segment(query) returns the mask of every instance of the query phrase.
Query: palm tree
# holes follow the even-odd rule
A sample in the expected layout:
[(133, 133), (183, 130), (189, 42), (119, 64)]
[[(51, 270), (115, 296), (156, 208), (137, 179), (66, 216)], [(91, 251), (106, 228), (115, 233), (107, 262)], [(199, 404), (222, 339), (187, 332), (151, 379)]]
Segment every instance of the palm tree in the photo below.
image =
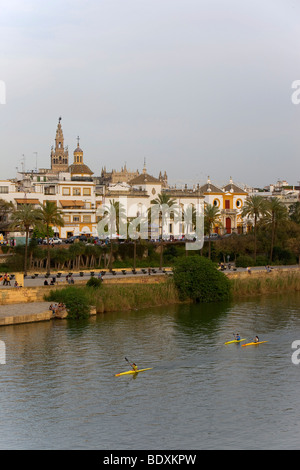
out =
[[(157, 196), (157, 198), (150, 201), (151, 204), (155, 206), (156, 213), (155, 216), (159, 218), (160, 236), (160, 265), (159, 269), (162, 270), (163, 258), (163, 233), (164, 213), (167, 206), (167, 210), (171, 215), (169, 216), (173, 219), (175, 214), (177, 211), (176, 200), (171, 197), (165, 193), (162, 193)], [(153, 213), (153, 208), (150, 207), (148, 212), (149, 216)]]
[(41, 225), (44, 225), (46, 229), (47, 247), (47, 274), (50, 275), (50, 252), (49, 235), (49, 231), (52, 226), (56, 226), (60, 227), (64, 226), (64, 223), (61, 210), (57, 208), (55, 202), (50, 201), (46, 200), (44, 205), (41, 204), (38, 210), (38, 215)]
[(250, 217), (254, 218), (254, 259), (256, 262), (257, 240), (257, 223), (258, 219), (266, 213), (266, 204), (265, 200), (262, 196), (256, 195), (247, 197), (246, 199), (241, 213), (243, 217)]
[(209, 258), (211, 258), (211, 233), (213, 229), (213, 228), (219, 221), (221, 215), (220, 211), (217, 207), (210, 204), (207, 204), (204, 210), (204, 221), (205, 227), (209, 237)]
[(104, 210), (103, 217), (108, 217), (108, 229), (110, 236), (110, 251), (109, 270), (112, 271), (113, 251), (113, 236), (119, 233), (120, 228), (120, 224), (125, 222), (126, 216), (124, 208), (120, 204), (120, 202), (114, 200), (110, 200), (108, 205), (104, 206)]
[(288, 211), (285, 205), (276, 197), (272, 197), (266, 201), (266, 211), (263, 222), (271, 228), (271, 238), (270, 259), (270, 263), (272, 262), (273, 252), (276, 236), (278, 225), (281, 222), (285, 222), (288, 218)]
[(25, 241), (25, 249), (24, 270), (24, 275), (27, 275), (27, 262), (28, 244), (28, 240), (30, 228), (34, 226), (38, 222), (39, 218), (38, 210), (33, 208), (31, 204), (22, 204), (19, 208), (15, 209), (11, 216), (11, 227), (10, 225), (11, 230), (18, 230), (21, 232), (25, 232), (26, 236)]
[(137, 218), (132, 220), (128, 222), (128, 235), (133, 241), (133, 268), (135, 271), (136, 267), (136, 244), (138, 236), (137, 232), (142, 230), (145, 226), (145, 224), (148, 228), (147, 223), (147, 217), (143, 217), (142, 215), (138, 215)]

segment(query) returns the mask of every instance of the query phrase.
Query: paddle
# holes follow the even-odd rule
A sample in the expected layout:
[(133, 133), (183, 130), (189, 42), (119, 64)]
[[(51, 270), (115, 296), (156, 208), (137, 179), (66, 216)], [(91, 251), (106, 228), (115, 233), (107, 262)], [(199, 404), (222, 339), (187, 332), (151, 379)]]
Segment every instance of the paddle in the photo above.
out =
[(133, 370), (135, 370), (133, 366), (125, 356), (125, 360), (129, 363)]

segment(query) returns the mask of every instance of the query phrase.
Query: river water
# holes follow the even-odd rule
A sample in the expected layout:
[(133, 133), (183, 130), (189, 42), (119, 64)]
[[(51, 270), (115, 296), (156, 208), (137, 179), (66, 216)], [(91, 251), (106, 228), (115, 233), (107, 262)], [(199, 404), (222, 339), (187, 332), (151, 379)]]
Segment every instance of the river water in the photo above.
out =
[[(83, 322), (58, 321), (1, 327), (0, 336), (6, 347), (6, 364), (0, 364), (1, 407), (0, 412), (0, 449), (62, 449), (143, 450), (236, 449), (300, 449), (300, 366), (292, 363), (292, 343), (300, 338), (300, 295), (291, 294), (238, 302), (204, 305), (181, 305), (100, 315)], [(225, 346), (224, 342), (233, 339), (232, 332), (238, 332), (249, 341), (257, 334), (269, 343), (245, 347), (235, 344)], [(153, 367), (153, 369), (135, 376), (114, 377), (114, 374), (129, 369), (124, 357), (134, 362), (141, 368)]]

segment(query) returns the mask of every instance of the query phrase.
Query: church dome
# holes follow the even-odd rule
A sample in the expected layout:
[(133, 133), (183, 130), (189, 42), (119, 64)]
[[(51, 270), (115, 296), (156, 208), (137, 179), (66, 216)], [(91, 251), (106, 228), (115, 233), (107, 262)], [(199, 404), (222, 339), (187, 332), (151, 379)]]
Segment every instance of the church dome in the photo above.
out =
[(73, 164), (69, 166), (68, 170), (72, 175), (77, 174), (81, 174), (79, 175), (85, 174), (92, 175), (93, 173), (88, 166), (82, 163), (73, 163)]
[(83, 152), (79, 146), (79, 137), (76, 139), (78, 139), (77, 148), (73, 151), (74, 157), (74, 163), (72, 164), (68, 167), (68, 171), (73, 175), (92, 175), (93, 173), (88, 166), (83, 163)]

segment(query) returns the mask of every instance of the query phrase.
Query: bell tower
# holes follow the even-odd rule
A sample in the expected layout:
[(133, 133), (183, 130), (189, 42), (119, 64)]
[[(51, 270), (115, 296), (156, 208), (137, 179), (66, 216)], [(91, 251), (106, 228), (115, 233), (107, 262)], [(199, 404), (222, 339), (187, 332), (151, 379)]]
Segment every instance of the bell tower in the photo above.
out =
[(57, 127), (55, 141), (55, 149), (51, 148), (51, 170), (56, 173), (60, 172), (64, 172), (68, 171), (68, 147), (64, 148), (64, 138), (62, 129), (61, 124), (61, 117), (59, 117), (58, 125)]

